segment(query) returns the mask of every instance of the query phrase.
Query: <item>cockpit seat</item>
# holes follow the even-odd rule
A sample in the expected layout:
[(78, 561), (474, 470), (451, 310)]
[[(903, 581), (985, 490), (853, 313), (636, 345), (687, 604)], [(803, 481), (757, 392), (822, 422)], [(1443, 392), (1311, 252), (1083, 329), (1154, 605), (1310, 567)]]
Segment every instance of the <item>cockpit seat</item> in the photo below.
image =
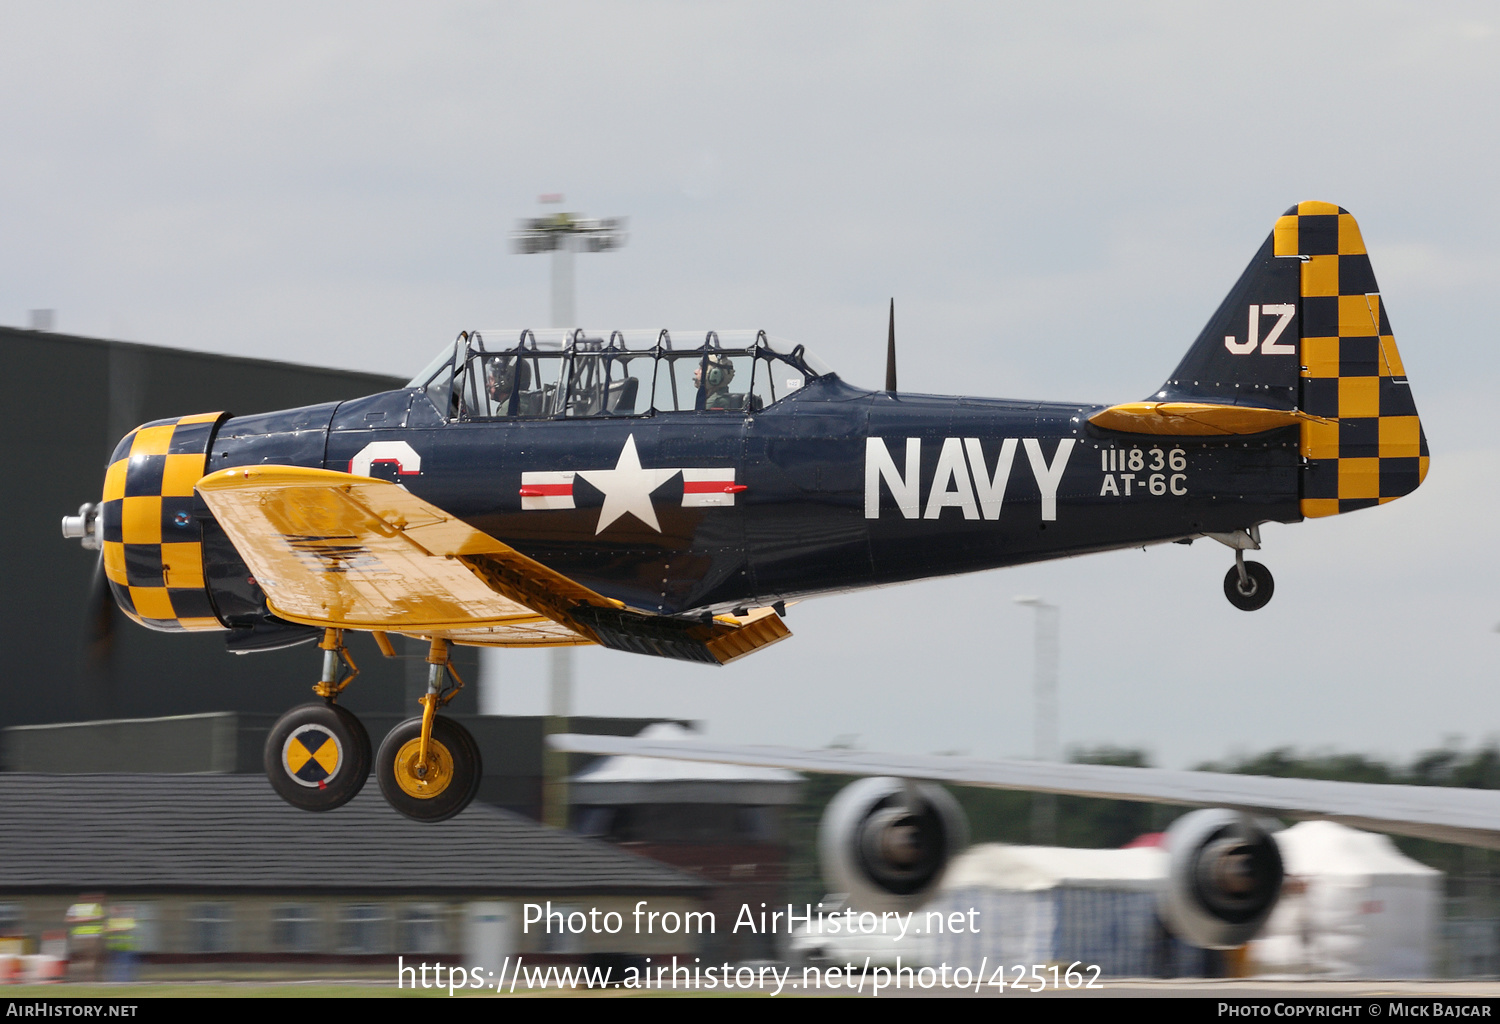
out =
[(635, 412), (639, 389), (639, 379), (635, 377), (630, 377), (610, 384), (606, 405), (608, 412), (613, 415), (629, 415)]

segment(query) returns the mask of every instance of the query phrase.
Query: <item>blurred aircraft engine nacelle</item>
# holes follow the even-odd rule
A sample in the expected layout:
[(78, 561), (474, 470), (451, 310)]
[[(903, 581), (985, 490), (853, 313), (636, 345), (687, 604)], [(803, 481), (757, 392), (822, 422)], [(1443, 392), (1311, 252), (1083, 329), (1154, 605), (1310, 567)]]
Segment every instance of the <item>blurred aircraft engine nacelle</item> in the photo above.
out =
[(968, 829), (963, 813), (951, 795), (938, 785), (885, 777), (862, 778), (841, 791), (826, 808), (819, 830), (819, 847), (823, 878), (831, 890), (846, 893), (848, 904), (862, 911), (913, 911), (932, 895), (950, 859), (967, 845)]
[(1200, 947), (1224, 949), (1240, 946), (1256, 935), (1278, 901), (1284, 872), (1278, 845), (1268, 829), (1244, 814), (1226, 809), (1197, 810), (1178, 819), (1168, 831), (1165, 842), (1170, 858), (1168, 876), (1158, 907), (1164, 923), (1179, 939)]

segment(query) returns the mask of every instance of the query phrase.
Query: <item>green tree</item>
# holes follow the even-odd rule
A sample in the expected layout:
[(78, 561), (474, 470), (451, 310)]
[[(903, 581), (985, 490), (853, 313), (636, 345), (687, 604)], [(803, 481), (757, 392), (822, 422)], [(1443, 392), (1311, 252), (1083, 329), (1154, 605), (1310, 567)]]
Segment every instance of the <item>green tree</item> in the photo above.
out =
[[(1198, 770), (1281, 777), (1424, 786), (1447, 786), (1482, 789), (1500, 789), (1500, 748), (1493, 741), (1469, 752), (1454, 744), (1417, 754), (1409, 764), (1390, 763), (1363, 755), (1322, 751), (1303, 754), (1285, 746), (1259, 755), (1249, 755), (1198, 765)], [(1469, 897), (1472, 914), (1495, 914), (1500, 901), (1495, 900), (1491, 851), (1421, 839), (1392, 836), (1397, 846), (1405, 855), (1446, 873), (1448, 895)]]

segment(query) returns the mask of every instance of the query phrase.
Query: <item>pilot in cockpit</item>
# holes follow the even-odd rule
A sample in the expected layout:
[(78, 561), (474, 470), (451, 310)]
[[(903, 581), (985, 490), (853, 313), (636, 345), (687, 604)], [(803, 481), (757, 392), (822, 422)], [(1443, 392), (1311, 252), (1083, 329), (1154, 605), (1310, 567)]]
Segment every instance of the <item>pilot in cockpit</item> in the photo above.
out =
[[(530, 382), (530, 370), (524, 361), (513, 362), (509, 357), (495, 356), (486, 361), (486, 390), (491, 403), (492, 415), (503, 416), (514, 414), (524, 415), (534, 412), (525, 406), (535, 403), (535, 396), (528, 394)], [(512, 397), (518, 389), (520, 393), (515, 410), (512, 410)]]
[(735, 373), (733, 364), (729, 357), (721, 353), (715, 353), (707, 356), (694, 371), (693, 382), (701, 394), (701, 408), (709, 410), (730, 410), (741, 408), (737, 400), (739, 396), (731, 395), (728, 390)]

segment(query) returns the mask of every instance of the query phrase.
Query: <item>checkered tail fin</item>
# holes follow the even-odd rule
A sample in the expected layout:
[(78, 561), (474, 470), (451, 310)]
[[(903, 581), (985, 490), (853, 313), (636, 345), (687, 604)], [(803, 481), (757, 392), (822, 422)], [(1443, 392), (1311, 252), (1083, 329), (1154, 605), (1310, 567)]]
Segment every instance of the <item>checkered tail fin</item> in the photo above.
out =
[(1223, 404), (1301, 411), (1302, 513), (1308, 517), (1333, 515), (1387, 502), (1413, 491), (1425, 477), (1429, 462), (1428, 448), (1402, 362), (1357, 222), (1344, 209), (1325, 202), (1302, 202), (1285, 213), (1171, 377), (1153, 397), (1155, 401)]

